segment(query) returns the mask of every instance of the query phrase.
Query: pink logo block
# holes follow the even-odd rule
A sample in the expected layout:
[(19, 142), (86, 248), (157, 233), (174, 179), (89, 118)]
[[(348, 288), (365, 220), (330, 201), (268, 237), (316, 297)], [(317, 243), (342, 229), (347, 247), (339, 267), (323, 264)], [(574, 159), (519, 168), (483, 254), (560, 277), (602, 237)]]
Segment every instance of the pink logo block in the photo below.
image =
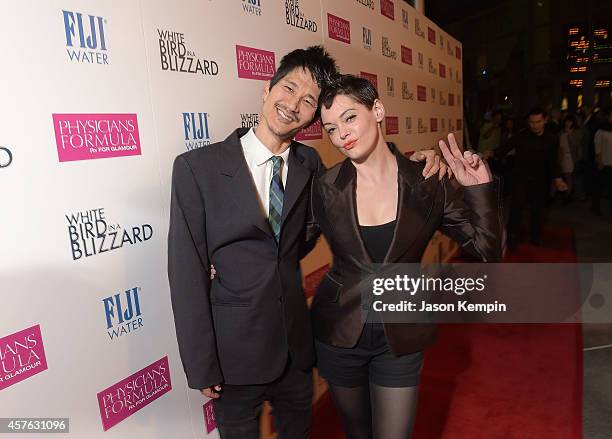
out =
[(437, 132), (438, 128), (438, 119), (436, 118), (430, 118), (430, 124), (431, 132)]
[(426, 102), (427, 100), (427, 94), (426, 90), (427, 90), (425, 86), (417, 86), (417, 99), (420, 101)]
[(399, 121), (398, 117), (392, 116), (389, 116), (385, 117), (385, 122), (386, 134), (399, 134)]
[(350, 36), (350, 22), (346, 20), (336, 16), (328, 13), (328, 34), (330, 38), (346, 43), (350, 44), (351, 41)]
[(361, 71), (363, 72), (360, 72), (360, 77), (366, 79), (372, 83), (376, 90), (378, 90), (377, 79), (377, 75), (365, 72)]
[(312, 124), (308, 127), (301, 130), (296, 134), (295, 139), (296, 141), (313, 140), (322, 139), (322, 128), (321, 121), (317, 120)]
[(436, 44), (436, 31), (430, 27), (428, 27), (428, 41), (433, 44)]
[(439, 66), (439, 73), (441, 78), (446, 78), (446, 67), (445, 65), (440, 63)]
[(408, 64), (409, 65), (413, 65), (412, 49), (404, 46), (402, 44), (401, 49), (401, 57), (402, 63)]
[(456, 58), (460, 60), (462, 55), (461, 54), (461, 48), (458, 46), (456, 46), (455, 49), (455, 54)]
[(2, 366), (0, 370), (0, 391), (41, 372), (47, 369), (47, 363), (39, 324), (7, 336), (0, 338), (0, 365)]
[(454, 94), (449, 93), (448, 98), (448, 105), (450, 106), (454, 106)]
[(128, 156), (141, 155), (141, 149), (137, 118), (137, 114), (52, 114), (59, 162), (108, 158)]
[(101, 418), (104, 432), (157, 399), (172, 389), (168, 360), (166, 356), (115, 384), (101, 391), (97, 395)]
[(210, 434), (213, 430), (217, 428), (217, 425), (214, 412), (213, 400), (209, 400), (208, 402), (203, 405), (203, 410), (204, 418), (206, 429), (207, 434)]
[(393, 1), (389, 0), (381, 0), (380, 3), (381, 10), (381, 14), (392, 20), (394, 20), (394, 5)]
[(271, 79), (276, 71), (275, 56), (274, 52), (267, 51), (259, 49), (236, 45), (236, 55), (238, 74), (238, 78), (261, 80), (267, 80)]

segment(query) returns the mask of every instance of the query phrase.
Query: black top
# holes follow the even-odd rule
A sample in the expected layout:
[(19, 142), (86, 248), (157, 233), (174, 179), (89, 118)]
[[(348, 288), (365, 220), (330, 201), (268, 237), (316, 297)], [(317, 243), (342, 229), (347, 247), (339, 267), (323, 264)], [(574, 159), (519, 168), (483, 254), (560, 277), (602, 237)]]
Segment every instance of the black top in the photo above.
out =
[(396, 223), (396, 220), (382, 225), (366, 226), (359, 226), (362, 238), (367, 251), (372, 259), (373, 263), (382, 263), (386, 255), (391, 244)]

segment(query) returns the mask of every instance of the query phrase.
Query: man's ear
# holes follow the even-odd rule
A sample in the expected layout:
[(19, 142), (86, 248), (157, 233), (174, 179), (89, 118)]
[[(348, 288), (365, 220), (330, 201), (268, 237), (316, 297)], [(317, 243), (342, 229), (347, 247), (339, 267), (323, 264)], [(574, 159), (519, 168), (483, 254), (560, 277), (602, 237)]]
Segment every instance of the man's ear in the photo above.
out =
[(262, 101), (265, 102), (270, 92), (270, 80), (269, 80), (264, 83), (264, 86), (262, 94)]
[(374, 102), (373, 106), (373, 110), (375, 114), (378, 123), (382, 122), (385, 116), (385, 110), (384, 106), (380, 100), (376, 99)]

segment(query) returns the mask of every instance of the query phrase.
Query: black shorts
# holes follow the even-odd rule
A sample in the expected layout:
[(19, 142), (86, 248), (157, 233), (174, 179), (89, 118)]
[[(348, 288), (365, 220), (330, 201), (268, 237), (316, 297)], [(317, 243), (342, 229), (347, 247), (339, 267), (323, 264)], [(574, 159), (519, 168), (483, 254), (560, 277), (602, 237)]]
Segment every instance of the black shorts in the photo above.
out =
[(418, 352), (397, 357), (391, 352), (386, 340), (382, 323), (366, 323), (356, 346), (352, 348), (345, 348), (335, 347), (316, 340), (315, 344), (318, 358), (317, 365), (320, 375), (326, 379), (331, 384), (343, 387), (355, 387), (372, 383), (379, 386), (388, 387), (413, 387), (418, 385), (421, 370), (423, 363), (423, 352)]

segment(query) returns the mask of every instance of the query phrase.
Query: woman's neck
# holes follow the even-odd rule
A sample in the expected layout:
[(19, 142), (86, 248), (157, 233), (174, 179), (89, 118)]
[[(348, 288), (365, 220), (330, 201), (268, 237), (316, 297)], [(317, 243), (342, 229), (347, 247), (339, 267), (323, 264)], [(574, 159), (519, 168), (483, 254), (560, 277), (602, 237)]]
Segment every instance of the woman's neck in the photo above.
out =
[(358, 178), (363, 182), (376, 184), (378, 182), (386, 180), (392, 177), (396, 180), (397, 170), (397, 162), (395, 157), (384, 140), (381, 135), (376, 147), (366, 159), (360, 162), (353, 162), (356, 169)]

